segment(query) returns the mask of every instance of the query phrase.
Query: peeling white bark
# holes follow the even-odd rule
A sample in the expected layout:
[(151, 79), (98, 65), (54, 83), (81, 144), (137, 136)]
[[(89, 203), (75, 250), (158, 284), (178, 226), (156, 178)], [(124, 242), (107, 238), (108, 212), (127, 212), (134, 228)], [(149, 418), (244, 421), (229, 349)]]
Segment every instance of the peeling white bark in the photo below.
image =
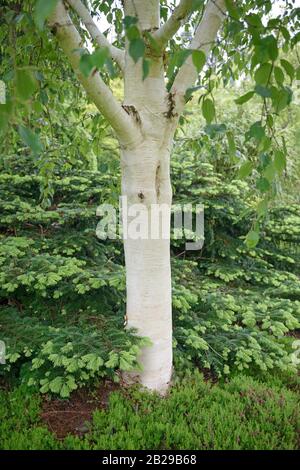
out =
[[(145, 141), (137, 148), (128, 152), (123, 150), (121, 159), (122, 169), (122, 194), (127, 197), (128, 208), (134, 204), (142, 203), (149, 223), (148, 230), (149, 239), (139, 240), (130, 239), (124, 240), (126, 266), (127, 290), (127, 313), (128, 327), (135, 327), (140, 335), (149, 337), (152, 342), (152, 346), (144, 348), (140, 360), (143, 366), (143, 370), (138, 376), (140, 382), (148, 388), (162, 392), (166, 390), (170, 382), (172, 370), (172, 323), (171, 290), (170, 247), (169, 239), (163, 239), (159, 224), (159, 219), (151, 216), (151, 204), (164, 205), (164, 223), (168, 218), (168, 226), (170, 219), (170, 210), (172, 197), (169, 170), (169, 151), (159, 142), (155, 142), (151, 139)], [(151, 239), (151, 233), (156, 228), (159, 239)], [(128, 219), (128, 224), (132, 221)]]
[[(126, 196), (129, 209), (132, 204), (143, 203), (149, 222), (149, 240), (124, 240), (127, 286), (127, 304), (126, 313), (129, 327), (135, 327), (140, 335), (150, 337), (153, 346), (144, 348), (140, 358), (144, 370), (138, 374), (138, 380), (147, 388), (163, 392), (167, 389), (170, 382), (172, 370), (172, 319), (171, 296), (170, 239), (163, 239), (161, 232), (158, 240), (151, 240), (151, 230), (157, 222), (150, 216), (151, 204), (166, 204), (168, 208), (167, 218), (169, 223), (172, 195), (170, 177), (170, 156), (172, 141), (172, 127), (166, 116), (168, 108), (168, 97), (165, 85), (163, 61), (161, 57), (153, 57), (149, 75), (143, 82), (142, 77), (141, 62), (135, 64), (126, 50), (125, 69), (124, 103), (128, 106), (133, 106), (141, 122), (142, 141), (132, 149), (121, 149), (122, 195)], [(155, 30), (159, 25), (159, 0), (143, 0), (137, 1), (125, 0), (125, 15), (137, 16), (140, 30)]]

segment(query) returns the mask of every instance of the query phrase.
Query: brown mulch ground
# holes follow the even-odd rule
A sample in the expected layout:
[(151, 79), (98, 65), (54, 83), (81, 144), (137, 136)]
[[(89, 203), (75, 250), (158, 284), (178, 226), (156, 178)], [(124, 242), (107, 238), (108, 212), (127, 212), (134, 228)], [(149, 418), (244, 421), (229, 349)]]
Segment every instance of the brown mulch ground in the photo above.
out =
[[(46, 396), (42, 403), (42, 410), (40, 415), (43, 422), (51, 432), (55, 434), (58, 439), (63, 439), (69, 434), (76, 435), (81, 437), (90, 430), (93, 412), (97, 409), (106, 409), (108, 404), (110, 393), (117, 390), (121, 390), (125, 392), (127, 387), (124, 382), (117, 384), (108, 380), (104, 380), (97, 389), (92, 391), (87, 388), (82, 388), (73, 392), (68, 400), (64, 399), (54, 398), (50, 396)], [(205, 381), (210, 382), (214, 384), (218, 382), (217, 377), (208, 369), (200, 369), (204, 376)]]
[(300, 339), (300, 331), (299, 329), (297, 330), (291, 331), (286, 334), (288, 336), (294, 337), (298, 339)]
[(217, 375), (215, 375), (211, 369), (203, 368), (199, 368), (203, 375), (205, 382), (210, 382), (212, 385), (218, 383), (219, 379), (218, 379)]
[(102, 382), (96, 390), (91, 391), (86, 388), (74, 391), (71, 395), (69, 399), (54, 399), (50, 397), (46, 397), (42, 404), (41, 418), (50, 431), (54, 433), (58, 439), (63, 439), (69, 434), (82, 436), (90, 430), (90, 423), (92, 419), (93, 412), (97, 409), (106, 409), (110, 393), (120, 388), (120, 385), (107, 380)]
[(4, 379), (4, 377), (0, 377), (0, 390), (7, 391), (10, 389), (10, 385), (9, 382)]

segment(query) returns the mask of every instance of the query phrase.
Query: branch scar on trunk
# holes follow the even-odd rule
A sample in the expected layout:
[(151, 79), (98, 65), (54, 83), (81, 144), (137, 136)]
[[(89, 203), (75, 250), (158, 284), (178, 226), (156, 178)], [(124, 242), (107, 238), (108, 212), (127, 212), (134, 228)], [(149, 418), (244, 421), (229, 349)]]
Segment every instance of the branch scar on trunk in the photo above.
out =
[(160, 193), (160, 176), (161, 168), (160, 170), (160, 165), (159, 163), (156, 170), (156, 174), (155, 183), (156, 191), (157, 201), (159, 201)]
[(170, 92), (168, 95), (168, 109), (164, 114), (164, 116), (168, 119), (178, 116), (178, 113), (175, 111), (176, 107), (175, 96), (175, 92)]
[(135, 107), (132, 105), (126, 105), (122, 104), (122, 108), (125, 110), (128, 115), (132, 115), (138, 125), (141, 125), (141, 119), (139, 114)]

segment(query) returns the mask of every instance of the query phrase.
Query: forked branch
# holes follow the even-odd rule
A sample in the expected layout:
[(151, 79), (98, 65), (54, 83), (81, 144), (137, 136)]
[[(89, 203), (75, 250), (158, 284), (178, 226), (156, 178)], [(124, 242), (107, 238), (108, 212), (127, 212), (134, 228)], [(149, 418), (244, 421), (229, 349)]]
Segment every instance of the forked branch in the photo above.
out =
[(132, 118), (125, 112), (121, 105), (116, 99), (107, 85), (103, 81), (98, 72), (93, 72), (87, 77), (82, 74), (79, 67), (80, 57), (80, 50), (83, 46), (83, 42), (81, 37), (67, 12), (62, 0), (59, 0), (54, 10), (49, 19), (49, 24), (53, 33), (57, 38), (61, 46), (69, 60), (72, 67), (77, 77), (91, 99), (116, 132), (118, 137), (123, 145), (129, 145), (132, 141), (136, 139), (137, 129)]
[(122, 71), (124, 71), (125, 57), (124, 51), (112, 45), (107, 39), (104, 34), (101, 33), (94, 21), (89, 11), (80, 0), (67, 0), (67, 2), (78, 15), (85, 26), (91, 37), (100, 47), (104, 47), (108, 48), (110, 54), (112, 59), (116, 61)]
[(153, 36), (157, 43), (160, 48), (163, 49), (171, 38), (172, 38), (186, 20), (188, 16), (191, 12), (193, 8), (193, 0), (181, 0), (178, 6), (174, 10), (172, 14), (168, 19), (153, 35)]

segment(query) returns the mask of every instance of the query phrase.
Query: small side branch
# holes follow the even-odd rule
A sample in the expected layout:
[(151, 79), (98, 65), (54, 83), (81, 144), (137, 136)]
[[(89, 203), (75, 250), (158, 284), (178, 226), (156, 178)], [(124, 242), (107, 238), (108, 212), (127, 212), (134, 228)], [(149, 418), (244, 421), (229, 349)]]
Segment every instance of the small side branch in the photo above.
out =
[[(195, 32), (194, 38), (192, 40), (189, 47), (191, 49), (197, 49), (203, 51), (207, 58), (215, 42), (219, 30), (226, 16), (225, 0), (209, 0), (204, 11), (202, 18)], [(191, 55), (188, 58), (181, 67), (174, 81), (171, 91), (179, 102), (178, 105), (178, 112), (181, 112), (184, 102), (184, 97), (187, 89), (194, 85), (198, 76), (197, 70), (193, 63)]]
[(80, 50), (83, 46), (83, 42), (81, 37), (74, 25), (64, 6), (63, 2), (59, 0), (49, 20), (51, 30), (58, 40), (70, 63), (77, 77), (91, 99), (116, 132), (119, 139), (123, 145), (130, 145), (137, 137), (138, 130), (134, 121), (125, 111), (116, 99), (107, 85), (103, 81), (98, 72), (92, 73), (89, 77), (85, 77), (81, 72), (79, 67), (80, 57)]
[(179, 29), (184, 21), (186, 20), (188, 16), (191, 12), (193, 7), (193, 0), (181, 0), (178, 6), (174, 10), (172, 14), (168, 19), (153, 35), (154, 38), (161, 49), (163, 49), (169, 41)]
[(123, 72), (124, 71), (125, 59), (125, 55), (124, 51), (112, 45), (107, 39), (100, 31), (96, 25), (89, 11), (80, 0), (67, 0), (67, 2), (78, 15), (82, 21), (89, 33), (93, 40), (97, 42), (100, 47), (107, 47), (113, 60), (115, 60)]

